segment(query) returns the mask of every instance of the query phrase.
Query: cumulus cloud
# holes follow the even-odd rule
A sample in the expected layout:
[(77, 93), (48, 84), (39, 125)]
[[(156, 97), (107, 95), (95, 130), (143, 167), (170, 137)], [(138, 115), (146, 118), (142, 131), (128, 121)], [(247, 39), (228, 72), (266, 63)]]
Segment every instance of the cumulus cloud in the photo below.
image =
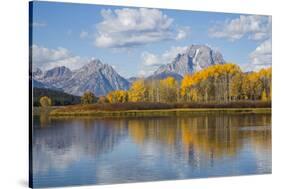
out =
[(33, 45), (31, 49), (32, 49), (32, 63), (34, 67), (37, 67), (43, 70), (45, 70), (58, 66), (65, 66), (71, 69), (76, 69), (80, 67), (85, 64), (88, 60), (79, 56), (74, 55), (67, 49), (62, 47), (54, 48), (56, 49), (51, 49), (44, 47), (36, 45)]
[(190, 35), (191, 31), (190, 27), (181, 27), (183, 28), (179, 28), (177, 31), (176, 40), (181, 40), (186, 38)]
[(132, 47), (160, 41), (169, 40), (181, 40), (188, 37), (188, 35), (190, 32), (190, 28), (188, 27), (179, 28), (173, 24), (173, 19), (169, 17), (159, 10), (155, 9), (140, 8), (140, 9), (125, 8), (121, 9), (117, 9), (113, 11), (109, 9), (100, 11), (103, 19), (96, 27), (97, 29), (97, 34), (95, 37), (95, 46), (103, 48), (128, 48)]
[(165, 65), (166, 64), (172, 62), (175, 57), (179, 54), (180, 54), (184, 53), (187, 49), (189, 47), (185, 46), (180, 46), (174, 47), (175, 46), (171, 47), (168, 51), (167, 49), (161, 56), (161, 58)]
[(251, 64), (254, 68), (252, 69), (258, 69), (271, 66), (272, 64), (272, 41), (270, 38), (262, 43), (250, 54)]
[(143, 65), (150, 66), (158, 66), (164, 64), (170, 63), (178, 54), (181, 54), (185, 52), (187, 48), (187, 46), (185, 46), (179, 47), (181, 46), (175, 47), (174, 46), (167, 50), (162, 54), (155, 54), (148, 52), (143, 52), (141, 56)]
[(159, 56), (155, 54), (148, 52), (143, 52), (141, 56), (143, 64), (143, 65), (148, 66), (156, 66), (161, 65), (161, 61)]
[(227, 20), (221, 23), (218, 23), (209, 29), (209, 34), (211, 37), (220, 38), (225, 38), (231, 41), (234, 41), (240, 39), (245, 36), (253, 40), (263, 40), (268, 38), (272, 36), (271, 35), (272, 20), (271, 16), (247, 15), (249, 16), (242, 15), (238, 18), (236, 18), (231, 20)]
[(141, 70), (139, 71), (139, 75), (142, 76), (147, 76), (152, 74), (159, 66), (169, 63), (171, 63), (176, 56), (185, 52), (187, 48), (187, 46), (179, 46), (175, 47), (173, 46), (162, 54), (156, 54), (149, 52), (143, 52), (141, 56), (142, 63), (141, 66)]
[(138, 77), (143, 78), (141, 77), (146, 77), (152, 75), (154, 72), (154, 70), (148, 67), (145, 67), (141, 69), (138, 73)]

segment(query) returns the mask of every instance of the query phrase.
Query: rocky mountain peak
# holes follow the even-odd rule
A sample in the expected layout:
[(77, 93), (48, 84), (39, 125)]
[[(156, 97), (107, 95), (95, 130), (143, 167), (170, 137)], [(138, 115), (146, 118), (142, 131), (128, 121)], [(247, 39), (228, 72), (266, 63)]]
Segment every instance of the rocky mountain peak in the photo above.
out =
[(92, 60), (87, 64), (82, 67), (82, 68), (87, 69), (95, 69), (100, 68), (104, 65), (99, 59), (96, 59)]
[(160, 67), (155, 71), (154, 75), (156, 75), (167, 72), (172, 72), (180, 75), (183, 76), (187, 74), (191, 74), (197, 71), (199, 71), (209, 66), (216, 64), (221, 64), (225, 63), (223, 57), (220, 52), (216, 51), (205, 45), (190, 45), (186, 50), (184, 53), (180, 54), (177, 55), (172, 62), (167, 64)]
[(43, 75), (43, 71), (42, 70), (38, 68), (34, 68), (32, 71), (32, 77), (35, 78), (39, 78)]
[(52, 78), (57, 79), (71, 76), (72, 72), (70, 69), (64, 66), (58, 66), (60, 67), (55, 67), (51, 69), (46, 71), (44, 74), (43, 78), (47, 79), (48, 78)]
[(37, 79), (36, 81), (49, 86), (61, 89), (65, 92), (76, 95), (82, 95), (86, 91), (90, 91), (99, 96), (107, 94), (110, 91), (114, 90), (129, 89), (129, 82), (118, 74), (113, 67), (107, 64), (103, 64), (99, 59), (97, 59), (90, 61), (90, 62), (79, 69), (74, 71), (72, 71), (68, 68), (64, 66), (56, 67), (46, 71), (43, 77)]
[[(131, 78), (127, 80), (120, 76), (111, 65), (102, 63), (102, 61), (98, 59), (94, 59), (79, 69), (72, 71), (65, 66), (56, 67), (46, 71), (44, 73), (39, 69), (34, 69), (32, 74), (34, 82), (38, 87), (47, 88), (53, 88), (60, 89), (67, 93), (75, 95), (81, 95), (86, 91), (90, 91), (99, 96), (104, 95), (113, 90), (127, 90), (132, 82), (138, 78)], [(225, 62), (220, 52), (216, 51), (205, 45), (189, 45), (183, 53), (179, 53), (174, 59), (173, 61), (158, 68), (154, 73), (154, 74), (145, 79), (163, 79), (167, 77), (174, 77), (176, 80), (181, 81), (182, 77), (187, 74), (191, 74), (214, 64), (222, 64)]]

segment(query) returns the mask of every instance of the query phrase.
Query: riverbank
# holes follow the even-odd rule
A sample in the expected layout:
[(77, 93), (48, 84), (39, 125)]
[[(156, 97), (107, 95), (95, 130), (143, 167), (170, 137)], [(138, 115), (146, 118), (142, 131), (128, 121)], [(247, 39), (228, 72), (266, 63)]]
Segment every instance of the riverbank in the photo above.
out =
[(50, 113), (51, 112), (55, 110), (61, 109), (62, 108), (66, 108), (66, 106), (53, 106), (45, 108), (40, 107), (36, 106), (37, 107), (33, 107), (33, 111), (32, 109), (33, 115), (39, 115), (43, 113), (44, 114), (49, 115)]
[(242, 108), (244, 109), (232, 108), (227, 109), (225, 108), (219, 108), (213, 109), (209, 108), (211, 109), (179, 109), (157, 110), (138, 110), (116, 111), (95, 111), (73, 112), (62, 112), (55, 110), (51, 112), (50, 111), (50, 116), (58, 117), (65, 116), (83, 116), (104, 117), (145, 117), (164, 116), (178, 116), (183, 115), (187, 113), (191, 114), (196, 113), (249, 113), (271, 113), (271, 108)]
[(115, 104), (102, 104), (80, 105), (72, 105), (54, 109), (48, 114), (51, 116), (82, 116), (105, 117), (129, 117), (168, 116), (172, 115), (176, 116), (188, 113), (199, 113), (203, 112), (212, 113), (212, 112), (216, 113), (220, 112), (227, 113), (271, 113), (271, 103), (261, 102), (250, 102), (244, 103), (240, 102), (235, 104), (233, 103), (218, 104), (204, 103), (200, 104), (199, 103), (185, 104), (172, 104), (150, 103), (137, 103)]

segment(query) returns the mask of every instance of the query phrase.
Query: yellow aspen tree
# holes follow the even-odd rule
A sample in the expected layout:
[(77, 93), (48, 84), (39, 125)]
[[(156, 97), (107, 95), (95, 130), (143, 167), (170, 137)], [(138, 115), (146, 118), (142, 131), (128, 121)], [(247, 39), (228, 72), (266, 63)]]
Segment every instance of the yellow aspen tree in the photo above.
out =
[(139, 102), (146, 101), (146, 94), (147, 90), (144, 83), (144, 80), (138, 80), (134, 82), (133, 82), (130, 89), (129, 90), (128, 97), (129, 101), (134, 102)]
[(167, 77), (167, 78), (160, 81), (161, 91), (161, 97), (162, 102), (169, 102), (167, 103), (175, 102), (177, 98), (177, 92), (178, 84), (176, 80), (172, 77)]
[(264, 89), (261, 96), (261, 100), (263, 101), (267, 101), (268, 99), (267, 98), (266, 91)]

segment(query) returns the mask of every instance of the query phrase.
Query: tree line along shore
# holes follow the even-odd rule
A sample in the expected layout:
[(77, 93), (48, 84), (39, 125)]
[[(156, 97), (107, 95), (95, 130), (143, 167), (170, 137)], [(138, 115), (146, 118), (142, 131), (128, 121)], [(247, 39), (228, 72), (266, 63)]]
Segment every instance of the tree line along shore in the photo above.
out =
[[(272, 77), (271, 68), (261, 69), (257, 71), (247, 72), (242, 72), (241, 68), (235, 64), (222, 64), (220, 65), (214, 65), (193, 74), (184, 76), (182, 80), (178, 81), (172, 77), (168, 77), (164, 79), (156, 80), (151, 80), (139, 79), (133, 82), (128, 90), (118, 90), (112, 91), (104, 96), (96, 97), (94, 93), (87, 91), (80, 97), (80, 103), (75, 96), (75, 103), (62, 104), (67, 106), (55, 110), (54, 113), (70, 112), (97, 111), (116, 111), (139, 110), (179, 109), (190, 108), (196, 109), (197, 108), (206, 109), (213, 108), (271, 108)], [(52, 99), (47, 96), (41, 96), (39, 102), (40, 106), (45, 107), (58, 104), (52, 104)]]

